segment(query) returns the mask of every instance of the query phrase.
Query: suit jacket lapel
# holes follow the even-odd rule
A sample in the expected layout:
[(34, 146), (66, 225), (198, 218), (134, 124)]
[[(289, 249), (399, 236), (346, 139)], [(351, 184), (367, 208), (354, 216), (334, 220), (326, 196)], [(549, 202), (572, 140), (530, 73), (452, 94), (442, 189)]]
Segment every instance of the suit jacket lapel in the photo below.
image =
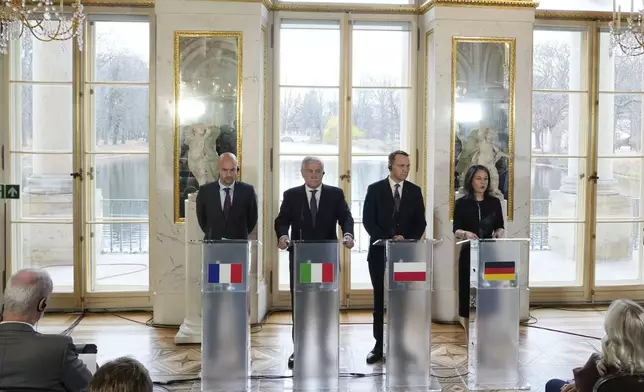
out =
[[(327, 207), (329, 200), (329, 196), (328, 187), (327, 189), (323, 183), (320, 187), (320, 192), (317, 192), (320, 194), (317, 199), (318, 202), (317, 207), (316, 223), (321, 216), (320, 211)], [(321, 198), (321, 193), (325, 193), (325, 198)]]
[(241, 205), (242, 203), (239, 202), (243, 196), (241, 193), (241, 186), (239, 185), (239, 181), (235, 181), (235, 183), (233, 189), (232, 201), (231, 212), (235, 211), (238, 209), (236, 207)]
[(219, 212), (223, 213), (223, 211), (220, 194), (220, 188), (219, 181), (217, 181), (215, 187), (215, 191), (214, 200), (216, 204), (216, 208)]
[(409, 192), (408, 181), (404, 180), (406, 181), (403, 181), (403, 186), (404, 190), (402, 190), (400, 205), (400, 210), (402, 210), (404, 208), (405, 204), (407, 201), (409, 196)]
[[(302, 206), (301, 210), (303, 215), (303, 219), (306, 227), (313, 227), (313, 223), (312, 216), (308, 199), (307, 190), (304, 184), (301, 188)], [(318, 203), (318, 212), (320, 207)]]
[(394, 200), (392, 191), (388, 177), (383, 182), (382, 193), (383, 191), (383, 200), (385, 200), (384, 204), (386, 216), (392, 217), (394, 210)]

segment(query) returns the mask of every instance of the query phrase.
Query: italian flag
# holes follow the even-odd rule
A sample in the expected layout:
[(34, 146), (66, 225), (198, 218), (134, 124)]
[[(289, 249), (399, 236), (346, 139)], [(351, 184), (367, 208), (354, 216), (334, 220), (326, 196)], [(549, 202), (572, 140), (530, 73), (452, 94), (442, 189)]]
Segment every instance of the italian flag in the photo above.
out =
[(300, 267), (300, 275), (299, 273), (300, 282), (305, 284), (312, 283), (334, 283), (334, 271), (332, 263), (309, 263), (307, 264), (301, 264)]
[(397, 262), (393, 264), (394, 270), (394, 282), (422, 282), (426, 281), (427, 269), (426, 262)]

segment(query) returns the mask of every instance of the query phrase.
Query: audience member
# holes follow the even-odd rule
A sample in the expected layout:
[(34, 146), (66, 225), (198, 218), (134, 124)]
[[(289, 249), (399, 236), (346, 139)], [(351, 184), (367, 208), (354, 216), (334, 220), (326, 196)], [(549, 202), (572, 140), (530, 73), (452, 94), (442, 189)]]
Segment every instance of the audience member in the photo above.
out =
[(630, 300), (621, 299), (613, 302), (606, 312), (604, 326), (606, 334), (602, 340), (602, 353), (593, 353), (584, 366), (573, 370), (574, 380), (568, 382), (556, 379), (550, 380), (546, 385), (546, 392), (592, 392), (595, 384), (603, 375), (619, 373), (631, 374), (644, 372), (644, 308)]
[(78, 357), (71, 337), (60, 335), (45, 335), (36, 331), (35, 327), (43, 315), (53, 290), (53, 281), (46, 271), (38, 269), (23, 269), (12, 276), (8, 282), (4, 295), (3, 318), (0, 324), (0, 390), (25, 389), (47, 391), (80, 392), (87, 389), (92, 376), (86, 366)]
[(135, 359), (127, 357), (121, 357), (104, 364), (97, 370), (89, 386), (88, 392), (153, 392), (153, 384), (148, 371), (140, 362)]

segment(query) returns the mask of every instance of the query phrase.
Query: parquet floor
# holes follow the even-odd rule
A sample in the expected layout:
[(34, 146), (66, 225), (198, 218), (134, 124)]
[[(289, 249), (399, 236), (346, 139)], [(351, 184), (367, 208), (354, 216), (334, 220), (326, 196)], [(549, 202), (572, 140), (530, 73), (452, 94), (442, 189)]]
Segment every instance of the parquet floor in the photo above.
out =
[[(152, 315), (148, 313), (121, 313), (117, 314), (86, 314), (71, 334), (76, 343), (93, 343), (98, 345), (98, 363), (124, 355), (133, 356), (146, 365), (155, 381), (162, 383), (171, 382), (165, 388), (180, 392), (201, 390), (198, 381), (172, 382), (173, 380), (197, 378), (200, 368), (200, 349), (198, 345), (174, 345), (175, 328), (157, 328), (145, 325)], [(580, 309), (535, 309), (531, 312), (537, 323), (521, 328), (521, 347), (520, 360), (523, 371), (532, 387), (531, 391), (543, 392), (545, 382), (551, 378), (570, 378), (574, 367), (583, 365), (591, 353), (599, 347), (599, 339), (603, 334), (603, 310), (596, 308)], [(292, 351), (290, 313), (271, 314), (263, 325), (252, 328), (253, 375), (274, 376), (290, 376), (286, 363)], [(465, 336), (460, 325), (433, 324), (432, 329), (432, 352), (433, 370), (445, 392), (467, 391), (466, 386), (467, 358)], [(340, 340), (341, 372), (380, 373), (384, 370), (378, 365), (372, 366), (365, 363), (365, 356), (373, 346), (370, 312), (343, 312), (341, 316)], [(48, 315), (40, 323), (39, 330), (44, 333), (61, 333), (77, 320), (78, 314)], [(341, 380), (342, 390), (382, 390), (384, 376), (374, 376)], [(292, 380), (286, 378), (277, 380), (252, 380), (252, 391), (281, 391), (292, 389)]]

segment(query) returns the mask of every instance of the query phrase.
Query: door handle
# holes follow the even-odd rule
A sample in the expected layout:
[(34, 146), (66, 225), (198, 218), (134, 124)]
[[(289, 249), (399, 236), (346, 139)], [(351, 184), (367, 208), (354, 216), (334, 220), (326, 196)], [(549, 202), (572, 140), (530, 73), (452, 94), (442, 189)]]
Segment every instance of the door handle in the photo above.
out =
[(82, 170), (79, 170), (79, 171), (71, 173), (70, 172), (70, 176), (74, 178), (74, 179), (79, 178), (82, 182), (83, 178), (83, 175)]
[(345, 174), (340, 175), (340, 179), (343, 180), (347, 179), (346, 180), (350, 181), (351, 177), (350, 170), (347, 170), (347, 173)]

